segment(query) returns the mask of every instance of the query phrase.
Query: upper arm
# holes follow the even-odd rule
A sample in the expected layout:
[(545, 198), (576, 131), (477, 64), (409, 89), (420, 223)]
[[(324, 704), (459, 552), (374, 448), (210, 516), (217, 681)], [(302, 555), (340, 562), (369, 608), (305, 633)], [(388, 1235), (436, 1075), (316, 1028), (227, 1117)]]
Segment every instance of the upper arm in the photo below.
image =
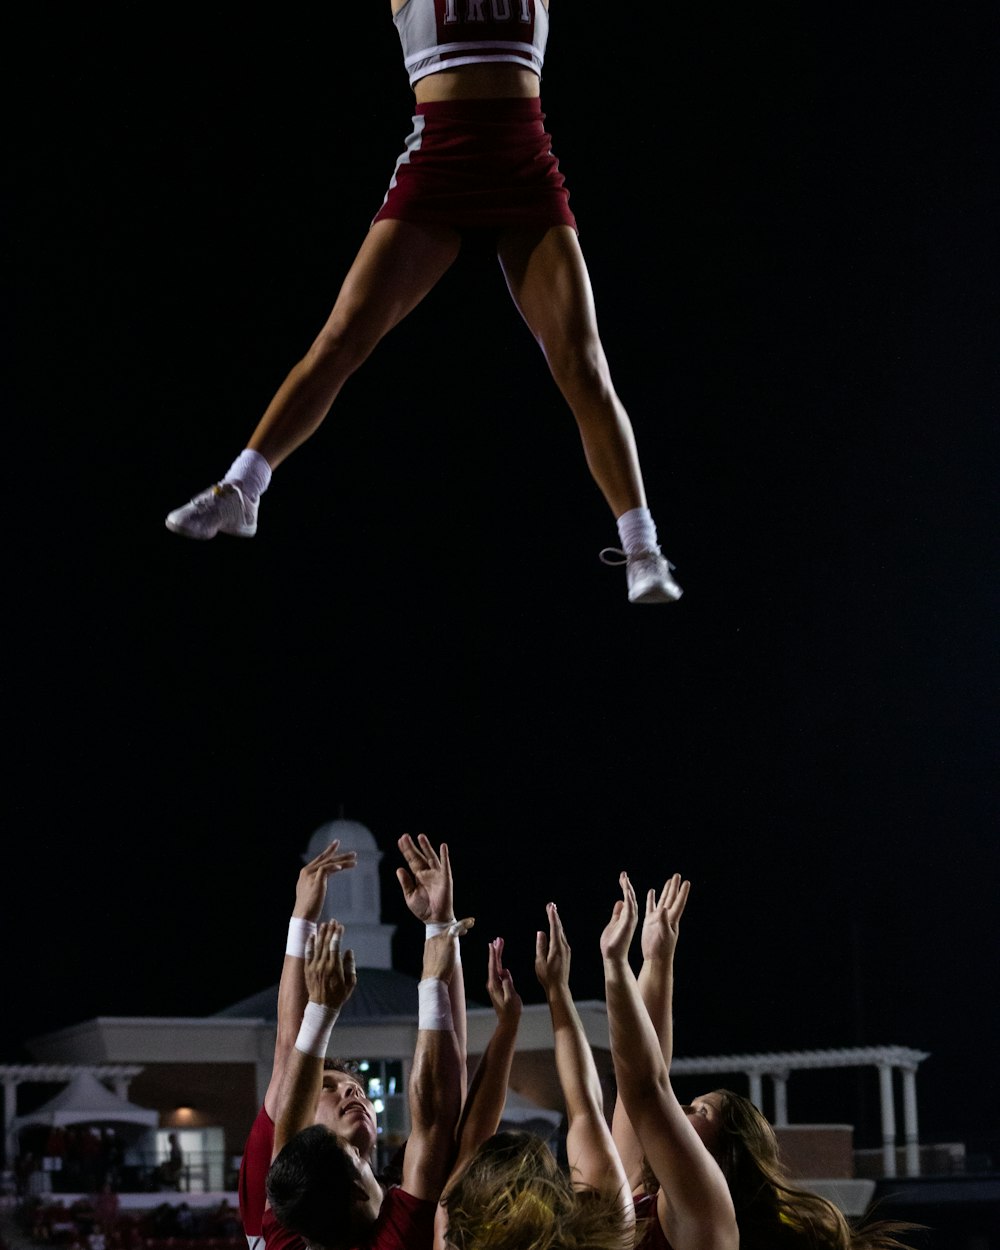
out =
[(640, 1095), (629, 1108), (630, 1118), (646, 1159), (660, 1186), (657, 1202), (658, 1214), (674, 1250), (724, 1250), (738, 1245), (738, 1233), (733, 1205), (727, 1182), (719, 1166), (692, 1126), (667, 1081), (657, 1080), (645, 1083)]

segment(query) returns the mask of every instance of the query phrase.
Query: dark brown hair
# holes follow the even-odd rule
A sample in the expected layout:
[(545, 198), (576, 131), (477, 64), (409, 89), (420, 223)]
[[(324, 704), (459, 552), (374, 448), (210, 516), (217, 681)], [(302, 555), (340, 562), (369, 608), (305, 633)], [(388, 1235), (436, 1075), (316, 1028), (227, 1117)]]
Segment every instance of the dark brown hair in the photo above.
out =
[(833, 1202), (791, 1183), (780, 1157), (777, 1138), (770, 1123), (750, 1100), (726, 1089), (713, 1091), (719, 1102), (720, 1133), (713, 1152), (729, 1185), (739, 1226), (741, 1250), (775, 1250), (796, 1247), (811, 1250), (909, 1250), (899, 1236), (923, 1227), (912, 1223), (871, 1220), (855, 1228)]

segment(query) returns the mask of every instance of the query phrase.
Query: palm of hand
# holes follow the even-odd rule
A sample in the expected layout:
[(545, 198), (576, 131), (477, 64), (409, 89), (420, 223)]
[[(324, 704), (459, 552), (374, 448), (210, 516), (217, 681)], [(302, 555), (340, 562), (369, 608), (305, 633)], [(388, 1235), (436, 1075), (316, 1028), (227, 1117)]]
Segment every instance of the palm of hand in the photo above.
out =
[(612, 918), (602, 933), (600, 941), (600, 950), (605, 959), (624, 958), (627, 954), (634, 933), (635, 923), (634, 917), (624, 903), (620, 901), (615, 904)]
[(438, 922), (453, 919), (452, 878), (446, 847), (443, 843), (439, 856), (425, 835), (420, 835), (416, 844), (407, 834), (399, 839), (399, 844), (409, 867), (397, 869), (397, 877), (402, 887), (407, 907), (416, 918), (425, 923)]
[(664, 959), (673, 955), (678, 939), (678, 925), (671, 923), (668, 913), (657, 910), (652, 916), (647, 917), (643, 925), (641, 937), (641, 948), (644, 959)]

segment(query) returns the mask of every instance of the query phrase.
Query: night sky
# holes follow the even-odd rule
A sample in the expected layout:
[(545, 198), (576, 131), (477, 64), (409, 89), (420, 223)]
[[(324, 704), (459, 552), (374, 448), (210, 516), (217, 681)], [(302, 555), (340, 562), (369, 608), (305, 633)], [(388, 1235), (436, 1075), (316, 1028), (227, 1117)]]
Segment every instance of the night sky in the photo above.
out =
[[(384, 920), (401, 923), (397, 965), (415, 971), (420, 951), (394, 880), (399, 833), (422, 831), (452, 847), (458, 910), (478, 917), (465, 957), (471, 995), (482, 997), (487, 939), (500, 932), (524, 999), (541, 1001), (531, 966), (535, 929), (556, 899), (573, 945), (577, 997), (603, 996), (598, 941), (626, 867), (641, 891), (678, 869), (694, 883), (677, 958), (676, 1046), (679, 1056), (873, 1044), (928, 1050), (917, 1079), (922, 1139), (998, 1142), (997, 765), (998, 178), (993, 6), (751, 6), (627, 7), (627, 30), (593, 16), (595, 6), (554, 0), (542, 103), (576, 212), (615, 383), (635, 426), (650, 505), (686, 596), (676, 606), (630, 607), (622, 573), (597, 560), (618, 534), (584, 463), (573, 422), (491, 259), (469, 252), (351, 381), (321, 431), (274, 475), (253, 541), (186, 542), (164, 529), (164, 514), (225, 473), (275, 389), (322, 324), (410, 131), (411, 101), (387, 4), (153, 11), (117, 4), (72, 15), (42, 4), (35, 33), (5, 57), (10, 93), (7, 428), (7, 750), (2, 1061), (25, 1060), (24, 1038), (99, 1015), (207, 1014), (276, 981), (301, 853), (316, 827), (342, 813), (369, 826), (384, 851)], [(844, 1120), (855, 1108), (815, 1106), (791, 1084), (791, 1118)]]

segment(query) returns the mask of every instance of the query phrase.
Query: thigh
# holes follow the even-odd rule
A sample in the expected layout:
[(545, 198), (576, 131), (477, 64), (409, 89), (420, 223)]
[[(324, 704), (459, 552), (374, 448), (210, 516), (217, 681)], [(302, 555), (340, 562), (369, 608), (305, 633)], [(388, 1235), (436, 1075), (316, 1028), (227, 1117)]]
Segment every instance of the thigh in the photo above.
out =
[(457, 257), (461, 244), (459, 232), (447, 227), (429, 226), (393, 219), (376, 222), (368, 232), (343, 282), (326, 328), (340, 334), (351, 332), (359, 337), (377, 341), (403, 319), (435, 285)]
[(498, 255), (511, 296), (532, 333), (544, 347), (571, 338), (578, 342), (597, 335), (596, 319), (592, 289), (588, 271), (575, 230), (568, 226), (560, 225), (541, 229), (504, 231), (498, 242)]

